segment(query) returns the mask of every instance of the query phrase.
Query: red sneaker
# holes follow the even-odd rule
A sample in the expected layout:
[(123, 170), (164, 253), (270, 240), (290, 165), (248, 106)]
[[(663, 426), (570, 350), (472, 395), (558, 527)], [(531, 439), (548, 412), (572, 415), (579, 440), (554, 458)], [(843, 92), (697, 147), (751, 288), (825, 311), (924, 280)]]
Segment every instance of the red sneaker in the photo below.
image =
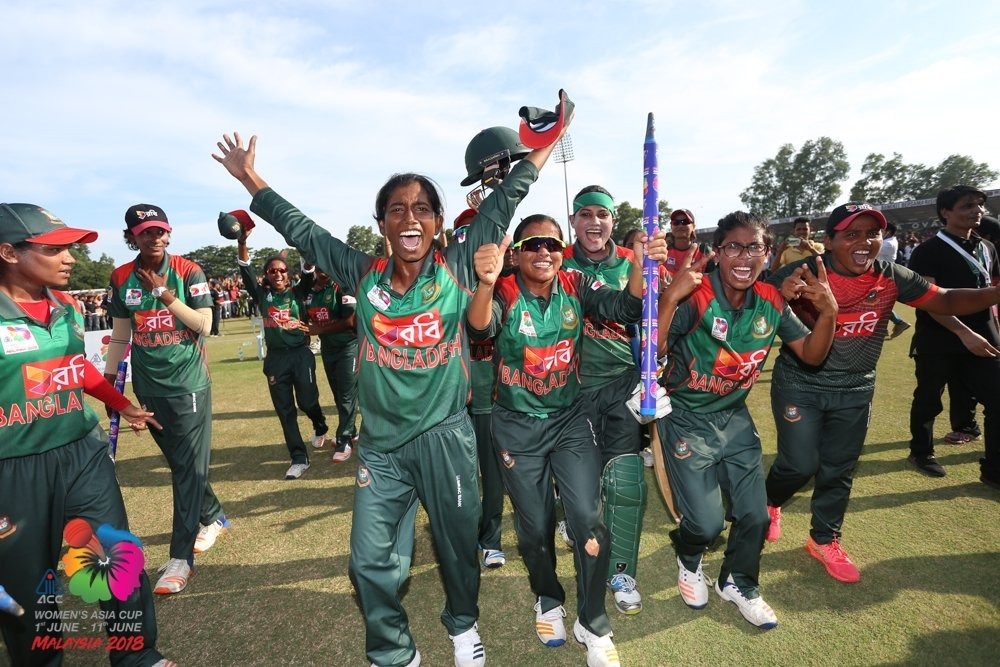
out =
[(767, 509), (770, 519), (770, 523), (765, 538), (767, 542), (777, 542), (781, 535), (781, 508), (768, 505)]
[(806, 546), (807, 552), (822, 563), (831, 577), (839, 581), (847, 583), (854, 583), (860, 581), (860, 572), (836, 539), (827, 544), (817, 544), (811, 536), (807, 541)]

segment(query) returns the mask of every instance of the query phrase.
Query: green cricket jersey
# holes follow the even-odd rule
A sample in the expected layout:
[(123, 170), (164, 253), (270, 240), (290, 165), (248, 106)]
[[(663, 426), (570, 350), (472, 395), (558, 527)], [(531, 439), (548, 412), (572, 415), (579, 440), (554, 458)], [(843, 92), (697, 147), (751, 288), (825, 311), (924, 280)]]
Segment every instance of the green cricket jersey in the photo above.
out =
[(581, 383), (579, 374), (580, 350), (585, 315), (600, 320), (635, 322), (641, 315), (642, 301), (627, 292), (610, 288), (580, 272), (559, 270), (550, 298), (537, 297), (524, 288), (518, 274), (499, 278), (494, 289), (493, 314), (488, 331), (471, 333), (475, 339), (490, 335), (495, 341), (496, 385), (495, 402), (508, 410), (541, 417), (570, 406), (580, 393)]
[(17, 304), (4, 294), (0, 292), (0, 367), (3, 371), (4, 382), (0, 383), (0, 460), (38, 454), (81, 439), (98, 424), (98, 416), (84, 401), (84, 371), (85, 357), (83, 316), (74, 308), (75, 299), (61, 292), (45, 289), (45, 298), (50, 302), (51, 316), (50, 324), (46, 326), (29, 317)]
[[(912, 271), (898, 264), (876, 260), (870, 270), (861, 276), (844, 276), (832, 270), (832, 261), (827, 253), (824, 258), (829, 284), (839, 307), (833, 343), (829, 355), (819, 367), (808, 367), (783, 346), (775, 363), (773, 382), (783, 387), (798, 388), (811, 393), (818, 390), (826, 392), (869, 392), (874, 390), (876, 365), (886, 336), (889, 316), (897, 300), (917, 307), (939, 290)], [(805, 263), (815, 275), (817, 268), (815, 257), (782, 267), (766, 281), (777, 286), (800, 265)], [(800, 299), (792, 303), (792, 310), (809, 325), (815, 321), (817, 313), (809, 302)]]
[(297, 327), (297, 321), (308, 321), (307, 314), (303, 301), (305, 296), (311, 290), (313, 274), (304, 272), (299, 283), (281, 292), (276, 292), (261, 285), (251, 264), (238, 261), (239, 266), (244, 285), (252, 294), (261, 312), (265, 343), (269, 350), (291, 349), (308, 345), (308, 335)]
[(268, 187), (256, 193), (250, 209), (273, 225), (289, 244), (297, 248), (344, 289), (345, 293), (355, 296), (359, 352), (359, 400), (364, 424), (361, 444), (383, 452), (395, 450), (467, 406), (470, 394), (469, 349), (465, 328), (465, 317), (475, 280), (473, 255), (481, 244), (501, 242), (518, 204), (538, 177), (536, 167), (525, 159), (515, 164), (507, 178), (483, 201), (463, 242), (430, 252), (415, 283), (403, 295), (392, 290), (393, 259), (376, 258), (351, 248), (335, 238)]
[(495, 347), (492, 338), (481, 341), (470, 341), (471, 369), (471, 399), (469, 405), (469, 414), (489, 414), (492, 410), (494, 385), (496, 376), (493, 357)]
[[(202, 390), (211, 384), (205, 348), (200, 336), (194, 333), (168, 310), (166, 306), (145, 289), (136, 272), (139, 263), (137, 259), (116, 268), (111, 274), (109, 312), (113, 318), (129, 318), (132, 324), (132, 345), (131, 354), (133, 390), (138, 394), (163, 397), (176, 396)], [(199, 265), (179, 256), (166, 255), (157, 272), (166, 279), (166, 287), (178, 299), (192, 309), (212, 308), (213, 304), (207, 279)]]
[[(636, 370), (630, 338), (623, 324), (617, 322), (588, 318), (584, 320), (583, 340), (581, 346), (580, 378), (584, 389), (595, 389), (605, 386), (625, 374)], [(610, 243), (611, 247), (608, 257), (602, 260), (594, 261), (587, 257), (577, 243), (565, 250), (563, 268), (577, 270), (614, 289), (625, 290), (632, 267), (633, 255), (632, 250)]]
[[(355, 312), (356, 298), (344, 293), (336, 283), (332, 281), (320, 289), (313, 289), (306, 293), (303, 302), (310, 322), (321, 324), (350, 317)], [(337, 333), (320, 334), (319, 338), (324, 349), (331, 347), (341, 347), (356, 341), (357, 335), (353, 328)]]
[(742, 308), (736, 310), (727, 302), (718, 271), (710, 272), (697, 290), (679, 305), (671, 324), (669, 335), (668, 363), (659, 380), (666, 387), (674, 404), (688, 411), (713, 412), (742, 406), (749, 391), (757, 381), (776, 335), (780, 335), (783, 341), (799, 340), (809, 334), (809, 330), (794, 314), (774, 286), (757, 281), (748, 292)]

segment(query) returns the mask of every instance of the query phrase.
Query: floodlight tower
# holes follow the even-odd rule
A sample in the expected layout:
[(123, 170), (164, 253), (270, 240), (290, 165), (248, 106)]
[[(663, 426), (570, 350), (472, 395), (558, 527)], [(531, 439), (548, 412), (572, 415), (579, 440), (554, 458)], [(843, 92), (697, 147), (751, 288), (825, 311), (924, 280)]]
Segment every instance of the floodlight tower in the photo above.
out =
[(568, 180), (566, 163), (574, 159), (574, 155), (572, 141), (569, 134), (565, 133), (556, 144), (552, 157), (554, 161), (563, 165), (567, 215), (568, 237), (569, 243), (573, 243), (573, 230), (570, 221), (572, 213), (571, 208), (568, 187)]

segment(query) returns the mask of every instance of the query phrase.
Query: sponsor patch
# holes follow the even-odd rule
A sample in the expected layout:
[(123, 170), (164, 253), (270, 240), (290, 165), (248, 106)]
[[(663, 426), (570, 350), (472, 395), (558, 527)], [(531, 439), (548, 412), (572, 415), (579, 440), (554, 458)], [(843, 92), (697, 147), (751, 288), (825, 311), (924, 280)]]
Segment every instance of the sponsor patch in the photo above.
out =
[(524, 372), (536, 378), (544, 378), (550, 373), (564, 370), (570, 367), (574, 351), (573, 342), (568, 339), (558, 341), (556, 345), (537, 348), (529, 347), (524, 347)]
[(356, 298), (352, 296), (344, 294), (341, 298), (341, 305), (356, 305)]
[(598, 280), (594, 280), (591, 286), (591, 291), (596, 291), (600, 289), (604, 284), (603, 282)]
[(515, 465), (515, 461), (507, 449), (500, 450), (501, 461), (505, 468), (512, 469)]
[(785, 406), (783, 413), (784, 415), (784, 419), (789, 422), (796, 422), (801, 420), (801, 415), (797, 406), (789, 404)]
[(25, 394), (28, 399), (42, 397), (52, 393), (73, 390), (82, 388), (86, 358), (84, 354), (79, 354), (25, 364), (22, 368), (22, 375)]
[(136, 332), (142, 333), (145, 332), (170, 331), (175, 329), (174, 315), (166, 308), (161, 309), (144, 311), (138, 311), (134, 312), (135, 328)]
[(136, 306), (141, 304), (143, 292), (141, 289), (130, 288), (125, 290), (125, 296), (124, 300), (126, 305), (131, 306)]
[(28, 325), (8, 325), (3, 327), (0, 333), (0, 340), (5, 354), (15, 354), (28, 351), (39, 350), (39, 345), (37, 340), (32, 334)]
[(727, 341), (728, 324), (727, 320), (723, 318), (715, 317), (713, 321), (712, 329), (711, 333), (712, 337), (718, 340), (723, 341)]
[(387, 346), (405, 346), (419, 348), (437, 345), (443, 339), (443, 328), (439, 311), (435, 309), (427, 312), (393, 318), (379, 313), (375, 314), (372, 320), (372, 327), (379, 344)]
[(691, 455), (691, 451), (687, 442), (680, 438), (675, 444), (674, 449), (674, 457), (682, 460), (687, 458)]
[(363, 488), (369, 486), (371, 482), (371, 478), (370, 473), (366, 466), (362, 464), (358, 468), (356, 479), (358, 488)]
[(192, 284), (189, 288), (189, 293), (191, 297), (195, 297), (202, 296), (210, 294), (210, 290), (209, 286), (207, 282), (203, 282)]
[(390, 305), (391, 301), (389, 294), (378, 285), (374, 285), (367, 293), (366, 296), (371, 304), (380, 309), (383, 310), (387, 309)]
[(0, 515), (0, 539), (4, 539), (12, 534), (16, 531), (16, 526), (8, 515)]
[(521, 315), (521, 319), (518, 330), (523, 335), (535, 337), (537, 336), (529, 311), (523, 310)]

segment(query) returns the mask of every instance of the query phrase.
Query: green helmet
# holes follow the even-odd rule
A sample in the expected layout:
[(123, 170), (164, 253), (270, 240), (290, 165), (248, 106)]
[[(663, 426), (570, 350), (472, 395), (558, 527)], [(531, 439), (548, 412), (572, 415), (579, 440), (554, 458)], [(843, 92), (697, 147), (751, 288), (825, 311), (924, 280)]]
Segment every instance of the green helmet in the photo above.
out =
[(506, 127), (497, 126), (481, 130), (468, 144), (465, 155), (465, 162), (468, 174), (466, 178), (460, 182), (462, 186), (471, 185), (483, 177), (484, 168), (496, 162), (505, 162), (504, 168), (509, 168), (510, 164), (525, 157), (531, 152), (520, 140), (516, 131)]

